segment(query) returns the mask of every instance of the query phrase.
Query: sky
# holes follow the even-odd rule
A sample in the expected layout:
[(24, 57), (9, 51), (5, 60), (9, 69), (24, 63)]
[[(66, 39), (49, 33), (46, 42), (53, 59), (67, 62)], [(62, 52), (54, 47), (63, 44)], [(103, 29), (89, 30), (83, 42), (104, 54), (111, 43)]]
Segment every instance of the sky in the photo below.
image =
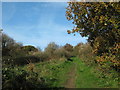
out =
[(2, 24), (3, 32), (10, 36), (11, 37), (17, 42), (19, 42), (23, 44), (24, 45), (32, 45), (36, 47), (41, 47), (39, 48), (44, 49), (50, 42), (54, 42), (59, 45), (64, 45), (67, 43), (68, 43), (74, 46), (81, 42), (85, 43), (87, 42), (86, 38), (81, 37), (80, 34), (76, 34), (76, 36), (72, 35), (74, 34), (69, 34), (68, 35), (67, 30), (71, 30), (74, 26), (70, 20), (69, 22), (66, 18), (65, 13), (67, 5), (67, 3), (65, 2), (3, 2), (2, 5)]

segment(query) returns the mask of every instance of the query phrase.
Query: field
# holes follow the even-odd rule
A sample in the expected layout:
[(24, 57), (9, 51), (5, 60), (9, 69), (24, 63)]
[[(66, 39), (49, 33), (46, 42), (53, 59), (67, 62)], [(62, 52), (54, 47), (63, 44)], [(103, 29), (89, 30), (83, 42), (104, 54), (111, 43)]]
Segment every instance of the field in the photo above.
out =
[[(100, 78), (100, 72), (95, 69), (94, 67), (85, 65), (86, 64), (79, 59), (80, 58), (75, 57), (70, 59), (72, 60), (71, 61), (65, 60), (55, 60), (43, 62), (33, 64), (33, 63), (20, 67), (19, 68), (26, 71), (26, 72), (31, 73), (32, 77), (31, 79), (32, 83), (34, 81), (35, 77), (36, 79), (35, 83), (34, 83), (33, 83), (33, 88), (37, 88), (38, 89), (42, 87), (43, 88), (118, 88), (118, 81), (109, 76), (110, 77), (104, 77)], [(18, 69), (18, 71), (15, 69), (19, 67), (17, 67), (13, 69), (15, 72), (16, 73), (20, 72)], [(36, 78), (35, 75), (35, 74), (37, 74)], [(34, 86), (34, 84), (36, 84), (36, 86)], [(30, 77), (31, 76), (27, 77), (30, 78)], [(18, 81), (17, 83), (19, 84)], [(27, 78), (26, 76), (25, 78)], [(32, 78), (34, 77), (34, 79)], [(32, 87), (32, 84), (31, 85)]]

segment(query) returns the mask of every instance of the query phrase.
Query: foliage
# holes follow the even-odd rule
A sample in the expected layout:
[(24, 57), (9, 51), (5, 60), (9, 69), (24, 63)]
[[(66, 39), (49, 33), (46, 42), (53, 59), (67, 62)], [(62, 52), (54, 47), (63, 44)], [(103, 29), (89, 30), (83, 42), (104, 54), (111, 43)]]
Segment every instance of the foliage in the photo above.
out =
[(48, 58), (48, 60), (53, 59), (65, 58), (69, 58), (73, 55), (72, 51), (73, 53), (73, 46), (69, 44), (67, 44), (63, 46), (61, 46), (61, 47), (54, 43), (54, 42), (50, 42), (52, 43), (49, 43), (47, 47), (45, 49), (44, 54), (47, 54)]
[(39, 50), (33, 46), (29, 45), (27, 46), (23, 46), (22, 49), (23, 50), (27, 52), (29, 52), (33, 51), (34, 52)]
[(70, 68), (73, 64), (73, 62), (70, 62), (65, 59), (61, 61), (62, 60), (55, 60), (57, 59), (49, 61), (37, 63), (35, 64), (36, 72), (40, 72), (38, 73), (40, 77), (44, 79), (46, 84), (50, 86), (47, 86), (51, 88), (51, 87), (55, 88), (53, 87), (58, 88), (63, 88), (64, 86), (64, 82), (66, 81), (67, 77), (65, 74), (66, 74), (66, 72), (70, 71)]
[(66, 50), (62, 47), (60, 48), (55, 50), (54, 54), (55, 56), (55, 58), (60, 58), (64, 57), (65, 59), (66, 54)]
[(7, 66), (11, 65), (15, 66), (16, 65), (24, 65), (29, 63), (30, 62), (34, 63), (37, 62), (41, 61), (45, 61), (53, 59), (68, 58), (71, 56), (72, 56), (73, 46), (69, 45), (71, 44), (67, 44), (63, 47), (60, 47), (56, 44), (53, 42), (49, 43), (48, 45), (43, 52), (39, 50), (33, 46), (29, 45), (27, 46), (23, 46), (22, 44), (14, 42), (16, 41), (14, 40), (7, 35), (5, 34), (4, 33), (2, 37), (3, 39), (3, 43), (2, 41), (3, 47), (2, 46), (3, 52), (3, 61), (2, 59), (3, 66), (9, 65)]
[[(120, 21), (119, 22), (120, 14), (120, 6), (119, 2), (68, 2), (69, 5), (68, 6), (66, 12), (66, 16), (68, 20), (72, 20), (73, 24), (75, 24), (75, 27), (71, 30), (73, 31), (68, 30), (68, 34), (77, 32), (81, 34), (80, 35), (84, 37), (88, 37), (88, 41), (91, 45), (93, 48), (93, 52), (101, 58), (106, 54), (106, 58), (107, 57), (111, 58), (113, 60), (105, 59), (104, 57), (104, 59), (113, 64), (109, 66), (114, 66), (115, 64), (110, 61), (112, 61), (116, 62), (116, 69), (119, 69), (120, 66), (119, 61), (120, 54), (119, 50), (120, 36), (120, 25), (119, 27)], [(110, 57), (114, 57), (114, 59), (113, 59)]]
[[(115, 83), (119, 81), (118, 79), (119, 77), (119, 73), (115, 71), (118, 71), (116, 67), (117, 67), (118, 62), (114, 62), (115, 60), (113, 59), (117, 58), (113, 55), (109, 56), (106, 54), (105, 54), (101, 56), (97, 56), (91, 51), (93, 51), (92, 48), (89, 43), (85, 43), (87, 44), (79, 44), (75, 46), (74, 51), (74, 52), (78, 53), (76, 55), (80, 58), (82, 62), (84, 62), (87, 66), (85, 67), (90, 67), (95, 69), (92, 69), (92, 72), (94, 72), (98, 75), (95, 75), (101, 79), (98, 84), (99, 84), (100, 87), (110, 87), (110, 85), (112, 85), (113, 83), (113, 87), (115, 87), (114, 85), (116, 85)], [(77, 75), (80, 77), (77, 81), (78, 85), (79, 88), (80, 80), (81, 79), (82, 79), (81, 75), (79, 75), (82, 72), (78, 72), (79, 74)], [(80, 70), (82, 65), (79, 65), (78, 69), (79, 68), (80, 68)], [(83, 74), (87, 74), (87, 72), (83, 71), (86, 72)], [(81, 62), (79, 61), (77, 64), (78, 64)], [(95, 79), (94, 77), (93, 79)], [(90, 81), (92, 81), (91, 79)]]
[(40, 79), (38, 76), (38, 73), (31, 71), (28, 72), (18, 67), (10, 68), (12, 67), (6, 67), (1, 71), (3, 71), (2, 76), (2, 89), (5, 90), (17, 90), (15, 89), (21, 90), (25, 90), (36, 89), (43, 88), (44, 86), (44, 89), (47, 85), (41, 80)]
[(1, 36), (2, 40), (2, 54), (3, 56), (8, 55), (10, 55), (11, 52), (15, 50), (16, 47), (19, 47), (19, 45), (15, 43), (15, 41), (7, 35), (6, 34), (2, 34), (2, 38)]
[[(73, 20), (73, 22), (76, 26), (72, 31), (73, 33), (76, 32), (80, 33), (82, 36), (88, 36), (88, 41), (92, 43), (90, 44), (93, 44), (95, 39), (98, 37), (102, 38), (107, 41), (109, 46), (113, 45), (114, 43), (119, 41), (120, 32), (119, 31), (119, 20), (120, 16), (119, 18), (120, 11), (119, 6), (120, 8), (119, 2), (95, 2), (93, 3), (89, 2), (83, 3), (85, 2), (68, 2), (69, 6), (67, 8), (66, 15), (68, 20)], [(114, 11), (112, 14), (111, 11)]]
[(51, 54), (59, 47), (56, 43), (55, 45), (55, 42), (50, 42), (52, 43), (49, 43), (47, 47), (45, 49), (46, 52), (50, 52)]
[(72, 62), (69, 62), (65, 60), (63, 61), (57, 60), (53, 60), (51, 61), (42, 62), (38, 63), (34, 64), (35, 63), (30, 63), (27, 65), (23, 67), (13, 67), (15, 68), (9, 67), (4, 67), (2, 71), (3, 71), (2, 77), (3, 79), (2, 83), (3, 85), (3, 90), (12, 90), (10, 89), (14, 90), (18, 89), (21, 90), (19, 89), (26, 90), (32, 89), (34, 90), (42, 88), (60, 87), (63, 87), (63, 84), (67, 78), (67, 76), (64, 77), (65, 73), (69, 71), (72, 64)]
[(16, 43), (15, 40), (14, 40), (10, 37), (7, 35), (3, 33), (1, 39), (2, 37), (2, 62), (3, 66), (9, 65), (7, 66), (11, 65), (15, 66), (16, 65), (24, 65), (30, 63), (27, 61), (36, 62), (40, 61), (40, 59), (39, 58), (29, 54), (31, 53), (39, 51), (37, 50), (38, 49), (33, 46), (22, 46), (22, 44), (20, 43)]
[(65, 57), (68, 59), (73, 56), (73, 46), (67, 43), (67, 45), (66, 43), (63, 47), (66, 51)]
[(44, 52), (49, 56), (49, 60), (51, 58), (54, 58), (54, 51), (60, 47), (56, 44), (54, 43), (56, 42), (52, 42), (50, 43), (49, 43), (47, 47), (46, 47)]
[(73, 52), (75, 56), (79, 55), (79, 52), (81, 48), (81, 45), (83, 45), (83, 43), (79, 43), (75, 46), (74, 47)]
[(65, 49), (66, 50), (70, 52), (74, 51), (73, 50), (73, 46), (67, 43), (64, 47)]
[(44, 52), (35, 52), (30, 54), (30, 55), (37, 57), (41, 60), (39, 61), (47, 61), (49, 57), (48, 53)]
[(95, 65), (95, 55), (96, 54), (92, 53), (92, 48), (89, 43), (84, 43), (86, 44), (80, 43), (78, 44), (74, 47), (74, 54), (80, 58), (88, 65)]

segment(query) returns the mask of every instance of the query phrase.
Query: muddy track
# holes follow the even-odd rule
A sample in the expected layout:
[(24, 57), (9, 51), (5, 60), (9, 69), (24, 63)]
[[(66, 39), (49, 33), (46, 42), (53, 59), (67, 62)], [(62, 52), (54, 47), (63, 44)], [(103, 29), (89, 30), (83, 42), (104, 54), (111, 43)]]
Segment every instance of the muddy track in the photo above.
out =
[(70, 72), (67, 73), (68, 78), (65, 83), (65, 86), (63, 87), (68, 88), (75, 88), (75, 80), (76, 72), (76, 68), (74, 64), (73, 66), (70, 71)]

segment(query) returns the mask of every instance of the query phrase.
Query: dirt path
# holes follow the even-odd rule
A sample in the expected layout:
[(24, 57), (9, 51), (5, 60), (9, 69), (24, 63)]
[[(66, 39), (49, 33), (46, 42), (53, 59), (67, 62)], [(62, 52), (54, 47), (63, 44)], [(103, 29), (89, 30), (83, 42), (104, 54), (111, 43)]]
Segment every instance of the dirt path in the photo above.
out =
[(75, 88), (75, 78), (76, 74), (75, 76), (76, 72), (76, 68), (74, 64), (70, 71), (69, 73), (68, 71), (68, 78), (66, 82), (65, 81), (65, 86), (63, 87), (68, 88)]

